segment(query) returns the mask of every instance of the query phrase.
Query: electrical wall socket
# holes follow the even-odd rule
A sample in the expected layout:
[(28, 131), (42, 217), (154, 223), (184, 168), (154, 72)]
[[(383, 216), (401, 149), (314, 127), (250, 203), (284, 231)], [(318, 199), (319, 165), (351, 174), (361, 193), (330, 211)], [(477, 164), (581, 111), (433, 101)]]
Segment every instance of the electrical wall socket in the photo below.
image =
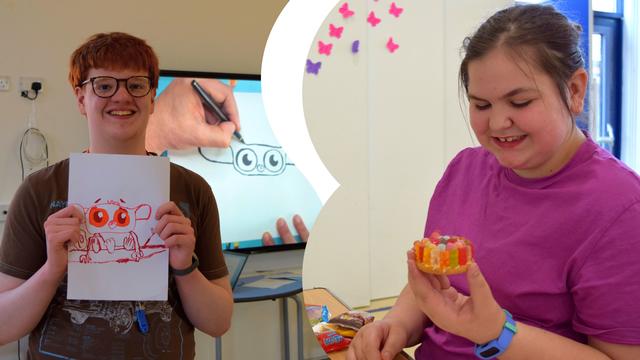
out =
[(8, 91), (10, 88), (10, 77), (8, 76), (0, 76), (0, 91)]
[(0, 203), (0, 223), (4, 223), (6, 221), (7, 213), (8, 215), (9, 204), (4, 203)]
[(43, 78), (33, 77), (20, 77), (19, 80), (19, 89), (21, 94), (24, 91), (31, 91), (31, 86), (33, 82), (40, 82), (42, 88), (41, 89), (38, 93), (42, 93), (44, 89)]

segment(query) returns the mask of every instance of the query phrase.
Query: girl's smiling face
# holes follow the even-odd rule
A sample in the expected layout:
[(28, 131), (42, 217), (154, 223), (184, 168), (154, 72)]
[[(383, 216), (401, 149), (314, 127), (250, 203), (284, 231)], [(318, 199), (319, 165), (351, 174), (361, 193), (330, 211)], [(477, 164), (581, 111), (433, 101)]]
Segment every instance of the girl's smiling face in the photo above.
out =
[(587, 77), (586, 72), (582, 68), (573, 75), (568, 84), (569, 95), (568, 100), (571, 113), (564, 103), (555, 82), (545, 73), (536, 67), (532, 59), (527, 62), (498, 46), (483, 56), (469, 62), (468, 67), (469, 80), (468, 87), (469, 109), (471, 125), (481, 145), (496, 156), (501, 165), (512, 169), (519, 175), (526, 178), (538, 178), (553, 174), (568, 162), (584, 140), (584, 135), (575, 126), (572, 116), (581, 113)]

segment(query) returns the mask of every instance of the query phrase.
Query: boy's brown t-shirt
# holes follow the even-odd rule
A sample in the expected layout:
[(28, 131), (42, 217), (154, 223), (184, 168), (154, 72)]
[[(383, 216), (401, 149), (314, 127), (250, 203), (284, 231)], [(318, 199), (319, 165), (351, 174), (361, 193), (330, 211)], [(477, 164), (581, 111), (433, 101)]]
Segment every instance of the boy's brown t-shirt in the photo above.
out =
[[(146, 301), (140, 303), (145, 309), (150, 331), (144, 335), (137, 327), (135, 312), (137, 303), (130, 301), (86, 301), (66, 299), (66, 276), (59, 286), (44, 316), (30, 335), (28, 355), (30, 359), (116, 359), (193, 359), (195, 354), (194, 329), (184, 312), (174, 278), (170, 274), (168, 302)], [(0, 272), (26, 280), (31, 276), (45, 263), (47, 256), (44, 223), (48, 216), (67, 206), (69, 163), (67, 159), (30, 175), (18, 189), (11, 203), (0, 247)], [(228, 274), (221, 249), (218, 209), (211, 188), (203, 178), (193, 172), (175, 164), (170, 164), (170, 200), (176, 203), (186, 217), (190, 219), (195, 232), (196, 242), (195, 252), (200, 261), (199, 269), (208, 280), (220, 278)]]

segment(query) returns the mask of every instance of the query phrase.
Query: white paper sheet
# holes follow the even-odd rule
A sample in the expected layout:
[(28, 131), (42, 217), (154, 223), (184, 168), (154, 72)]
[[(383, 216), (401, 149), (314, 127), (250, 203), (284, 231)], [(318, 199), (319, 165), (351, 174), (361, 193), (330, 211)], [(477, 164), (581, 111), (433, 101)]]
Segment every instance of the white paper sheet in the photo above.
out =
[(81, 228), (83, 241), (69, 249), (68, 284), (67, 298), (86, 300), (166, 300), (168, 283), (168, 251), (159, 237), (152, 234), (151, 228), (156, 224), (155, 214), (158, 207), (169, 200), (169, 162), (167, 158), (150, 156), (92, 154), (71, 154), (70, 159), (68, 203), (81, 207), (85, 216), (85, 222)]

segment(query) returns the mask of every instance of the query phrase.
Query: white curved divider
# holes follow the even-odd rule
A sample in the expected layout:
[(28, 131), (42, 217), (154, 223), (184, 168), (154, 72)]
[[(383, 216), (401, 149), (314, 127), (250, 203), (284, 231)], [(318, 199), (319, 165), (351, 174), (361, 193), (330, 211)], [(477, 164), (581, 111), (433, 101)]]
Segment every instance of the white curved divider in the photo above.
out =
[(338, 183), (328, 170), (317, 153), (311, 141), (305, 121), (303, 107), (302, 88), (305, 65), (309, 49), (319, 27), (336, 4), (337, 0), (290, 0), (278, 17), (268, 37), (262, 61), (262, 93), (266, 114), (275, 136), (290, 157), (315, 190), (323, 205), (338, 187)]

